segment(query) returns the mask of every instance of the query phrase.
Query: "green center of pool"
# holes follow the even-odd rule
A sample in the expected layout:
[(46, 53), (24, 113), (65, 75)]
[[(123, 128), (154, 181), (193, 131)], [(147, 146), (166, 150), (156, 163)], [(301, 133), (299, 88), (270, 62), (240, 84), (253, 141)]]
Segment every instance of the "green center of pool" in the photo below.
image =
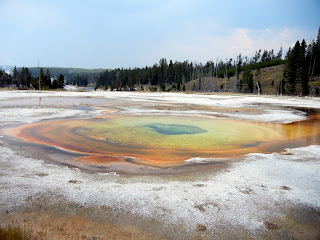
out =
[(75, 134), (82, 137), (82, 139), (92, 140), (107, 144), (108, 145), (102, 146), (103, 150), (112, 146), (118, 148), (122, 153), (124, 149), (156, 149), (188, 151), (199, 151), (203, 152), (213, 150), (223, 150), (237, 148), (254, 144), (254, 145), (267, 139), (273, 139), (281, 135), (281, 131), (279, 132), (269, 128), (263, 124), (253, 124), (248, 122), (223, 120), (217, 120), (198, 118), (174, 117), (159, 117), (155, 118), (148, 116), (140, 116), (91, 121), (83, 126), (75, 128), (71, 131)]

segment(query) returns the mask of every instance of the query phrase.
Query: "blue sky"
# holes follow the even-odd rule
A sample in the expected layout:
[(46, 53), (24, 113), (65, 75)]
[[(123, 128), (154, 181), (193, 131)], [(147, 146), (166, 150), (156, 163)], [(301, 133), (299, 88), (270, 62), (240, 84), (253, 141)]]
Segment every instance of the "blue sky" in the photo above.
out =
[(225, 0), (221, 1), (207, 0), (98, 0), (53, 0), (49, 1), (37, 0), (0, 0), (0, 27), (1, 31), (0, 40), (0, 64), (32, 67), (37, 65), (39, 58), (41, 66), (77, 67), (91, 68), (140, 67), (149, 66), (159, 62), (160, 57), (179, 61), (187, 60), (198, 62), (203, 62), (210, 60), (233, 58), (238, 54), (252, 56), (256, 50), (265, 49), (278, 51), (281, 45), (285, 50), (297, 40), (306, 39), (307, 43), (316, 38), (320, 22), (320, 1), (316, 0), (261, 0), (249, 1)]

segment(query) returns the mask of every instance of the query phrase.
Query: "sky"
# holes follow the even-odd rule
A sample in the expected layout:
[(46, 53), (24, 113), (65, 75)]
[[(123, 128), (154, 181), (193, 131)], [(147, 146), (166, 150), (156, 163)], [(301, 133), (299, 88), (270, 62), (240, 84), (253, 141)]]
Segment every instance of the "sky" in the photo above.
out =
[(307, 43), (316, 38), (320, 24), (320, 0), (220, 0), (76, 0), (0, 0), (0, 65), (36, 67), (39, 59), (40, 66), (51, 67), (104, 68), (109, 69), (121, 67), (129, 68), (151, 66), (163, 58), (167, 60), (201, 62), (223, 60), (234, 58), (240, 53), (244, 56), (251, 56), (259, 49), (273, 50), (277, 53), (281, 46), (285, 51), (298, 40), (305, 39)]

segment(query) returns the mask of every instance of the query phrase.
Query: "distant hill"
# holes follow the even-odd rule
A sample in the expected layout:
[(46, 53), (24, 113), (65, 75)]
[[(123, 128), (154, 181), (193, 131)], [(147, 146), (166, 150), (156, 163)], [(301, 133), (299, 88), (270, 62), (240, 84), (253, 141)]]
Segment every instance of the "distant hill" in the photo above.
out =
[[(55, 77), (61, 74), (65, 77), (67, 83), (71, 83), (74, 78), (78, 76), (80, 76), (88, 78), (88, 83), (91, 84), (95, 84), (96, 82), (97, 77), (100, 73), (105, 71), (107, 69), (95, 69), (75, 68), (71, 68), (51, 67), (41, 67), (44, 69), (44, 73), (45, 72), (47, 68), (50, 72), (51, 77)], [(32, 68), (28, 68), (32, 76), (34, 77), (38, 76), (39, 72), (39, 71), (38, 67), (30, 67)], [(18, 68), (19, 71), (22, 68)]]
[[(271, 94), (271, 95), (279, 93), (278, 87), (280, 82), (283, 78), (283, 73), (284, 65), (283, 65), (274, 66), (261, 69), (261, 74), (257, 77), (257, 70), (252, 71), (253, 75), (253, 81), (255, 85), (258, 81), (260, 82), (261, 88), (263, 94)], [(186, 91), (194, 91), (207, 92), (211, 92), (214, 86), (215, 91), (222, 91), (230, 92), (234, 89), (235, 77), (236, 76), (228, 78), (230, 79), (224, 78), (212, 78), (208, 77), (202, 78), (199, 82), (199, 79), (187, 82), (185, 85)], [(320, 76), (314, 77), (310, 80), (309, 84), (312, 89), (320, 88)], [(257, 93), (256, 85), (254, 88), (254, 93)], [(240, 74), (240, 79), (242, 76), (242, 71)]]
[[(100, 73), (106, 70), (107, 69), (94, 69), (76, 68), (70, 68), (52, 67), (42, 67), (44, 70), (49, 69), (52, 76), (56, 76), (60, 74), (64, 75), (66, 77), (70, 75), (85, 74)], [(33, 77), (38, 75), (38, 67), (30, 67), (32, 68), (28, 68)], [(18, 69), (20, 69), (19, 67)]]

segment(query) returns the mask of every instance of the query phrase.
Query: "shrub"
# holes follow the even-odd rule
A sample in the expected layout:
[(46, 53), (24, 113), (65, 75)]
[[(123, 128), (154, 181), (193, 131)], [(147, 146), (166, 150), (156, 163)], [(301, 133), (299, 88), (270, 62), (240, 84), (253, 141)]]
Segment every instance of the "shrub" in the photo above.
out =
[(15, 227), (9, 226), (6, 228), (4, 228), (0, 226), (0, 239), (3, 240), (28, 240), (32, 239), (28, 237), (19, 227)]

